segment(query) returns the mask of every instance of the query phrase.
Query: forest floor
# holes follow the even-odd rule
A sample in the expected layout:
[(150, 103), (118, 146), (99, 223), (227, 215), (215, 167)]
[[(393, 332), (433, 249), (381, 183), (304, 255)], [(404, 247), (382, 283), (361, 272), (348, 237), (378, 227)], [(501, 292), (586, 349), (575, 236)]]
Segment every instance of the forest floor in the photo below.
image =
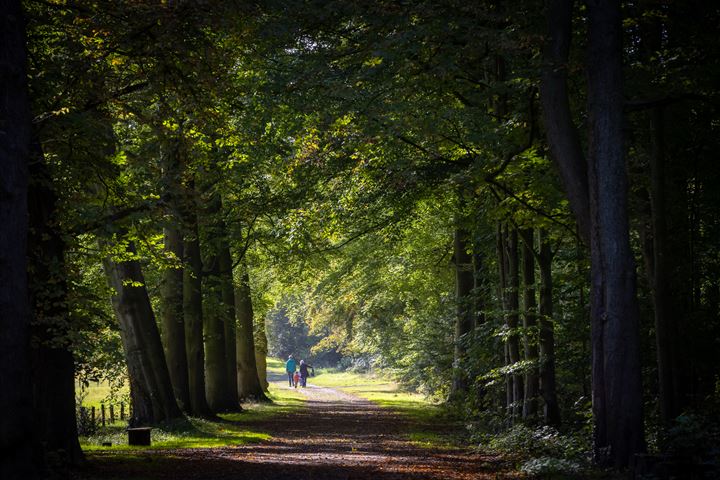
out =
[[(241, 421), (242, 427), (264, 434), (253, 443), (203, 448), (188, 448), (98, 449), (87, 451), (88, 463), (73, 477), (81, 480), (142, 479), (377, 479), (436, 479), (440, 480), (517, 478), (522, 477), (499, 457), (483, 454), (458, 444), (453, 435), (458, 429), (457, 424), (407, 413), (335, 388), (310, 384), (307, 388), (289, 389), (285, 375), (274, 373), (269, 378), (273, 390), (293, 390), (287, 394), (301, 395), (304, 401), (280, 414)], [(381, 390), (371, 382), (363, 389), (369, 397)], [(353, 390), (363, 390), (362, 386), (354, 385)], [(231, 428), (235, 422), (226, 420)]]

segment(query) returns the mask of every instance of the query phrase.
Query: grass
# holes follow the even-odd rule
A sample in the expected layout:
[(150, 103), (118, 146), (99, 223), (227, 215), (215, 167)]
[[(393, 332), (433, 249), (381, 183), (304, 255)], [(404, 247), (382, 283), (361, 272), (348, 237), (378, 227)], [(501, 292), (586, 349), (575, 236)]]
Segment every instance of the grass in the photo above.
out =
[[(148, 449), (207, 448), (248, 444), (270, 439), (270, 436), (255, 425), (274, 416), (287, 415), (303, 406), (305, 397), (298, 391), (280, 387), (274, 383), (270, 383), (268, 395), (273, 403), (244, 403), (242, 412), (224, 414), (220, 414), (218, 420), (213, 420), (191, 417), (181, 419), (154, 427), (151, 433), (151, 447), (127, 446), (126, 422), (117, 421), (112, 425), (99, 429), (98, 433), (80, 439), (83, 450), (89, 453), (115, 451), (126, 455), (136, 450)], [(85, 407), (98, 406), (107, 401), (111, 388), (104, 384), (91, 384), (88, 388), (82, 403)], [(270, 373), (284, 373), (284, 365), (280, 360), (268, 359), (268, 369)], [(109, 442), (112, 446), (102, 446)]]
[(353, 394), (371, 401), (379, 405), (420, 420), (434, 418), (443, 411), (438, 405), (433, 404), (422, 394), (406, 391), (397, 383), (384, 377), (373, 374), (363, 374), (345, 371), (337, 371), (333, 369), (324, 369), (319, 371), (318, 376), (311, 378), (311, 383), (321, 386), (335, 388)]

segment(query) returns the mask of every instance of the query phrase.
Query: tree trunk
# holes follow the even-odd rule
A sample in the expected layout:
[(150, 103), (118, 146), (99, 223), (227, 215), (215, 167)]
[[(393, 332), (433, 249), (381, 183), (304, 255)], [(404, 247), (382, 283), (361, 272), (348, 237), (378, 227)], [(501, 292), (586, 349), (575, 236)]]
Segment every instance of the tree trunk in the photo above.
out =
[(682, 291), (673, 289), (673, 256), (682, 255), (682, 251), (674, 251), (669, 235), (666, 177), (665, 168), (664, 123), (662, 107), (656, 107), (652, 113), (653, 150), (650, 156), (651, 181), (652, 237), (653, 264), (651, 284), (653, 291), (659, 386), (659, 397), (661, 420), (667, 425), (681, 413), (684, 407), (681, 377), (682, 368), (681, 364), (682, 360), (678, 347), (679, 332), (677, 321), (681, 314), (676, 297)]
[(590, 214), (587, 164), (583, 153), (579, 134), (573, 122), (567, 82), (569, 53), (571, 40), (573, 0), (549, 0), (546, 15), (548, 23), (549, 40), (544, 51), (545, 66), (542, 71), (540, 88), (546, 134), (553, 161), (557, 164), (562, 184), (570, 202), (570, 206), (578, 226), (578, 230), (586, 245), (590, 245)]
[[(519, 269), (518, 246), (518, 236), (516, 230), (508, 228), (506, 232), (506, 242), (505, 242), (507, 265), (507, 274), (508, 286), (506, 290), (507, 300), (506, 321), (507, 327), (510, 331), (507, 342), (510, 365), (516, 365), (520, 360), (520, 351), (518, 330), (519, 320)], [(522, 412), (522, 403), (524, 398), (523, 387), (523, 377), (516, 372), (511, 375), (512, 381), (512, 396), (513, 400), (511, 410), (513, 419), (519, 417)]]
[[(131, 425), (144, 425), (181, 417), (182, 414), (176, 402), (154, 315), (139, 262), (135, 258), (117, 263), (106, 257), (103, 263), (110, 285), (114, 290), (112, 303), (120, 325), (125, 354), (127, 359), (133, 405)], [(133, 242), (128, 242), (126, 252), (131, 258), (137, 254)]]
[(561, 423), (560, 411), (557, 396), (555, 369), (554, 336), (553, 303), (552, 262), (553, 256), (550, 245), (545, 233), (541, 229), (539, 233), (540, 253), (538, 260), (541, 280), (540, 293), (540, 307), (539, 311), (540, 317), (539, 346), (540, 368), (540, 392), (545, 404), (544, 409), (544, 420), (546, 424), (558, 427)]
[(211, 417), (212, 413), (207, 401), (205, 379), (205, 356), (203, 338), (202, 278), (202, 264), (198, 233), (197, 215), (194, 200), (191, 193), (191, 199), (187, 202), (184, 222), (186, 227), (183, 250), (185, 267), (183, 273), (183, 313), (185, 325), (185, 332), (191, 412), (195, 415)]
[[(188, 371), (184, 320), (183, 313), (183, 268), (179, 266), (175, 269), (171, 266), (162, 272), (160, 288), (161, 301), (163, 342), (171, 380), (175, 396), (181, 409), (186, 412), (191, 411), (188, 377)], [(175, 144), (168, 147), (163, 156), (164, 165), (163, 176), (163, 184), (171, 206), (168, 216), (168, 224), (164, 229), (164, 247), (166, 254), (171, 255), (176, 262), (183, 262), (183, 241), (181, 229), (178, 225), (182, 220), (177, 216), (178, 206), (180, 201), (177, 197), (177, 193), (180, 188), (179, 176), (180, 172), (179, 146)]]
[(223, 302), (223, 281), (220, 277), (219, 259), (216, 251), (208, 263), (214, 266), (205, 278), (204, 289), (205, 296), (203, 316), (205, 357), (206, 389), (208, 403), (212, 411), (216, 412), (238, 410), (238, 402), (235, 388), (230, 389), (236, 382), (228, 383), (225, 329), (228, 310)]
[[(165, 353), (175, 396), (182, 410), (186, 412), (191, 412), (189, 389), (184, 318), (183, 313), (183, 268), (168, 267), (162, 274), (160, 289), (162, 308), (162, 322)], [(183, 258), (183, 243), (181, 231), (174, 227), (165, 227), (164, 232), (164, 243), (165, 251), (172, 254), (180, 262)]]
[(57, 199), (41, 146), (38, 141), (33, 141), (33, 160), (30, 165), (29, 206), (30, 229), (28, 254), (29, 270), (32, 274), (30, 285), (32, 316), (33, 347), (32, 351), (35, 423), (35, 430), (46, 451), (63, 464), (78, 465), (83, 458), (78, 439), (76, 417), (74, 359), (70, 349), (70, 330), (65, 263), (65, 245), (58, 222)]
[[(206, 387), (207, 399), (211, 409), (216, 412), (225, 411), (237, 411), (239, 407), (235, 378), (230, 381), (227, 367), (228, 353), (225, 335), (227, 324), (236, 321), (228, 315), (234, 312), (234, 302), (226, 305), (224, 293), (227, 289), (226, 284), (232, 285), (231, 263), (230, 270), (223, 271), (221, 265), (221, 256), (230, 254), (226, 238), (225, 224), (222, 218), (222, 206), (220, 196), (213, 192), (205, 210), (207, 220), (203, 223), (205, 248), (210, 254), (205, 264), (209, 266), (207, 274), (204, 279), (204, 292), (205, 296), (203, 321), (204, 325)], [(235, 350), (234, 343), (231, 350)], [(229, 262), (225, 257), (224, 262)]]
[(588, 0), (589, 36), (587, 62), (589, 132), (589, 158), (584, 162), (579, 145), (579, 138), (572, 122), (567, 87), (567, 66), (572, 24), (572, 0), (552, 0), (547, 12), (550, 41), (545, 52), (546, 66), (543, 71), (541, 91), (548, 140), (554, 160), (558, 165), (582, 237), (589, 242), (591, 253), (591, 284), (592, 374), (595, 460), (602, 465), (627, 466), (635, 453), (641, 452), (644, 448), (639, 346), (639, 319), (633, 257), (629, 241), (627, 210), (627, 180), (623, 155), (622, 126), (622, 82), (621, 17), (619, 1)]
[(0, 478), (11, 480), (37, 477), (33, 459), (33, 424), (30, 348), (30, 313), (27, 268), (28, 196), (28, 166), (31, 138), (31, 125), (26, 73), (25, 26), (20, 1), (0, 0), (0, 116), (3, 133), (0, 137), (0, 266), (0, 371), (0, 461)]
[(644, 450), (642, 396), (639, 348), (639, 309), (637, 301), (634, 257), (630, 246), (627, 210), (627, 177), (625, 167), (622, 130), (623, 112), (622, 79), (622, 33), (620, 1), (588, 0), (589, 35), (587, 64), (588, 74), (589, 150), (588, 162), (591, 223), (591, 253), (593, 285), (592, 317), (594, 357), (593, 362), (594, 413), (596, 421), (595, 436), (595, 453), (598, 463), (620, 467), (629, 466), (634, 454)]
[(237, 328), (236, 342), (237, 346), (237, 375), (238, 395), (240, 399), (251, 399), (264, 401), (268, 400), (266, 396), (258, 375), (255, 352), (253, 329), (254, 329), (254, 315), (247, 266), (243, 264), (243, 270), (240, 283), (236, 290)]
[[(508, 296), (508, 267), (505, 232), (502, 223), (498, 222), (496, 233), (496, 245), (499, 270), (499, 288), (498, 297), (501, 301), (501, 307), (507, 326)], [(505, 375), (505, 404), (507, 416), (512, 418), (513, 392), (513, 382), (511, 374)], [(508, 367), (511, 365), (508, 342), (504, 342), (503, 347), (503, 352), (504, 366)]]
[(472, 292), (474, 285), (472, 257), (469, 252), (470, 246), (469, 232), (457, 227), (454, 233), (454, 250), (456, 301), (456, 310), (454, 340), (454, 358), (453, 379), (451, 391), (451, 398), (467, 393), (469, 381), (466, 362), (468, 335), (472, 333), (474, 325), (474, 318)]
[(232, 259), (230, 249), (226, 239), (220, 245), (219, 259), (219, 272), (221, 279), (222, 297), (222, 301), (224, 308), (224, 336), (225, 344), (227, 385), (229, 385), (233, 394), (237, 399), (237, 369), (236, 336), (236, 317), (235, 294)]
[(258, 376), (259, 379), (264, 391), (268, 391), (269, 385), (267, 378), (267, 360), (268, 344), (265, 325), (265, 317), (256, 317), (254, 333), (255, 354)]
[[(534, 233), (532, 229), (522, 231), (523, 245), (522, 253), (523, 269), (523, 283), (524, 287), (523, 296), (524, 313), (523, 318), (523, 325), (525, 332), (523, 336), (524, 342), (524, 356), (526, 361), (537, 365), (538, 359), (538, 346), (536, 330), (537, 324), (537, 307), (535, 283)], [(533, 417), (537, 416), (538, 406), (539, 385), (538, 370), (537, 366), (529, 367), (525, 374), (523, 412), (523, 418)]]

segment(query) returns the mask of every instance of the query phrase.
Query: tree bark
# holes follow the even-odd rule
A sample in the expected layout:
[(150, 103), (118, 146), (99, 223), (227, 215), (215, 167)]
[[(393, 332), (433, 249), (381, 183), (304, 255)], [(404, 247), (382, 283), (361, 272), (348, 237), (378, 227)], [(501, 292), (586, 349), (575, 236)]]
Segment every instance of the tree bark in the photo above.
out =
[[(186, 412), (190, 412), (191, 408), (188, 377), (188, 370), (183, 309), (183, 267), (169, 267), (162, 274), (160, 289), (162, 308), (162, 316), (163, 336), (165, 352), (174, 393), (181, 409)], [(170, 253), (180, 262), (183, 258), (183, 241), (181, 231), (175, 227), (169, 226), (164, 229), (164, 247), (166, 252)]]
[[(536, 331), (537, 323), (537, 306), (535, 280), (534, 235), (532, 228), (522, 231), (523, 245), (522, 251), (523, 275), (523, 299), (524, 313), (523, 318), (524, 336), (524, 356), (526, 361), (531, 362), (537, 365), (538, 359), (538, 344)], [(533, 417), (537, 416), (538, 408), (539, 385), (538, 370), (537, 366), (527, 368), (524, 378), (524, 389), (523, 418)]]
[[(498, 296), (501, 301), (501, 309), (505, 318), (506, 326), (507, 324), (508, 298), (507, 288), (508, 290), (508, 265), (506, 247), (506, 239), (503, 224), (498, 222), (496, 233), (496, 244), (499, 273), (499, 287)], [(508, 417), (512, 417), (513, 394), (513, 382), (511, 374), (507, 374), (505, 380), (505, 406)], [(511, 365), (508, 342), (503, 343), (503, 352), (504, 366), (508, 367)]]
[(553, 254), (545, 233), (541, 229), (539, 233), (540, 251), (538, 262), (541, 277), (539, 314), (540, 314), (539, 346), (540, 368), (540, 392), (544, 402), (544, 420), (546, 424), (558, 427), (561, 423), (560, 409), (558, 404), (555, 368), (554, 333), (553, 306), (554, 308), (553, 296), (552, 263)]
[(258, 376), (259, 379), (264, 391), (268, 391), (269, 385), (267, 378), (267, 360), (268, 344), (265, 323), (265, 317), (256, 317), (254, 333), (255, 354)]
[(219, 249), (218, 238), (210, 239), (212, 254), (207, 263), (212, 267), (205, 278), (204, 287), (205, 298), (203, 315), (206, 383), (207, 400), (212, 411), (216, 412), (237, 410), (239, 405), (235, 387), (235, 382), (229, 383), (227, 371), (227, 358), (225, 332), (225, 324), (230, 321), (227, 317), (228, 310), (223, 301), (223, 284), (224, 279), (220, 277), (219, 256)]
[(41, 146), (36, 139), (32, 148), (33, 155), (29, 170), (30, 175), (29, 196), (29, 218), (30, 224), (28, 260), (31, 274), (30, 291), (32, 318), (33, 347), (32, 351), (35, 423), (35, 430), (46, 452), (52, 452), (53, 457), (63, 464), (77, 466), (83, 458), (78, 439), (76, 417), (74, 359), (70, 349), (70, 326), (65, 265), (65, 245), (58, 221), (57, 199)]
[(455, 267), (456, 311), (454, 337), (454, 357), (453, 380), (451, 390), (451, 398), (468, 393), (469, 382), (466, 363), (468, 335), (472, 333), (474, 325), (474, 317), (472, 292), (474, 284), (472, 257), (468, 250), (470, 249), (470, 242), (469, 233), (463, 229), (458, 227), (454, 233), (454, 261)]
[(25, 26), (20, 1), (0, 0), (0, 128), (4, 132), (0, 137), (0, 266), (0, 373), (0, 460), (0, 478), (7, 480), (37, 478), (33, 455), (33, 430), (29, 427), (33, 421), (30, 353), (30, 313), (27, 268), (28, 196), (28, 166), (31, 138), (31, 122), (26, 73)]
[[(510, 332), (507, 340), (510, 365), (516, 365), (520, 360), (520, 351), (518, 330), (519, 320), (519, 272), (518, 239), (517, 231), (506, 227), (505, 242), (507, 265), (507, 277), (508, 285), (506, 291), (507, 298), (506, 323)], [(514, 372), (511, 376), (512, 382), (512, 396), (511, 415), (513, 419), (517, 418), (521, 415), (524, 396), (523, 387), (523, 376)]]
[(622, 78), (622, 31), (620, 1), (588, 1), (589, 36), (587, 65), (588, 71), (589, 153), (588, 161), (591, 225), (591, 258), (593, 274), (592, 328), (595, 357), (593, 363), (595, 431), (595, 455), (600, 464), (622, 467), (629, 465), (634, 454), (644, 451), (642, 399), (639, 347), (639, 309), (637, 301), (634, 257), (630, 246), (627, 198), (627, 177), (624, 158), (622, 129), (623, 113)]
[(185, 332), (191, 412), (195, 415), (202, 416), (213, 416), (207, 401), (205, 378), (205, 356), (203, 338), (202, 278), (202, 263), (198, 232), (197, 214), (195, 204), (193, 187), (190, 185), (184, 221), (185, 227), (184, 250), (183, 293), (183, 314), (185, 325)]
[(219, 259), (219, 272), (221, 279), (222, 299), (222, 303), (224, 307), (224, 335), (225, 345), (227, 385), (229, 385), (233, 394), (237, 399), (237, 363), (236, 340), (236, 319), (235, 288), (233, 274), (233, 264), (229, 245), (226, 239), (220, 245)]
[(233, 287), (232, 266), (224, 221), (222, 217), (222, 204), (219, 194), (212, 193), (205, 212), (204, 232), (205, 250), (210, 252), (206, 263), (209, 267), (204, 280), (204, 290), (206, 302), (204, 302), (204, 321), (206, 387), (208, 403), (213, 411), (237, 411), (239, 407), (235, 377), (230, 378), (228, 374), (228, 360), (230, 351), (235, 353), (235, 343), (229, 345), (225, 335), (229, 324), (233, 326), (235, 319), (229, 315), (235, 312), (234, 299), (226, 304), (227, 286)]
[(550, 40), (545, 52), (546, 65), (543, 71), (541, 92), (548, 140), (554, 160), (558, 165), (582, 237), (589, 241), (591, 256), (591, 303), (592, 373), (595, 461), (602, 465), (627, 466), (635, 453), (641, 452), (644, 448), (639, 346), (639, 318), (633, 256), (630, 248), (627, 212), (627, 179), (624, 162), (622, 134), (622, 82), (621, 17), (619, 1), (587, 0), (589, 32), (587, 64), (589, 134), (589, 153), (587, 162), (583, 162), (577, 134), (570, 115), (566, 68), (571, 35), (573, 1), (569, 0), (552, 0), (547, 13)]
[[(176, 402), (154, 315), (139, 262), (135, 258), (117, 263), (106, 257), (103, 263), (110, 285), (114, 290), (112, 303), (121, 327), (121, 334), (128, 364), (133, 410), (131, 425), (144, 425), (181, 417), (182, 414)], [(128, 242), (125, 252), (133, 257), (137, 254), (133, 242)]]
[[(160, 288), (162, 311), (161, 319), (162, 323), (163, 343), (171, 380), (175, 396), (182, 410), (189, 413), (191, 409), (189, 389), (185, 331), (183, 311), (183, 268), (179, 266), (175, 268), (171, 266), (162, 272)], [(163, 183), (171, 209), (167, 212), (168, 222), (164, 229), (164, 247), (166, 254), (170, 255), (178, 262), (183, 262), (183, 239), (180, 226), (181, 220), (177, 214), (180, 201), (177, 197), (177, 193), (180, 188), (179, 171), (180, 167), (179, 146), (176, 144), (168, 146), (163, 155)]]
[(590, 210), (588, 194), (589, 188), (588, 183), (587, 164), (583, 153), (579, 134), (574, 124), (570, 105), (567, 81), (568, 73), (568, 64), (572, 26), (572, 12), (574, 0), (550, 0), (548, 4), (546, 15), (548, 22), (549, 40), (545, 48), (540, 90), (545, 128), (552, 159), (556, 163), (564, 189), (570, 201), (570, 207), (578, 225), (578, 230), (586, 245), (590, 245)]
[(256, 362), (254, 339), (254, 315), (247, 266), (243, 264), (243, 270), (240, 283), (236, 290), (237, 328), (236, 342), (237, 346), (237, 375), (238, 395), (240, 399), (252, 399), (262, 401), (268, 401), (258, 375), (258, 370)]

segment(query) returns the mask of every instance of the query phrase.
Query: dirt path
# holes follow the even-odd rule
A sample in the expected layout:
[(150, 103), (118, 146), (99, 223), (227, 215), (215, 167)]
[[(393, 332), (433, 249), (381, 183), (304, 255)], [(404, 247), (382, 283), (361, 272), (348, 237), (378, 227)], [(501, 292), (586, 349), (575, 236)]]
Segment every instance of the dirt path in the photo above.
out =
[[(358, 397), (329, 388), (308, 385), (302, 392), (308, 399), (305, 407), (290, 416), (280, 416), (253, 424), (251, 428), (264, 430), (272, 436), (272, 440), (243, 446), (202, 449), (182, 449), (153, 453), (149, 451), (138, 452), (139, 457), (130, 462), (99, 462), (92, 477), (107, 480), (113, 478), (182, 479), (330, 479), (355, 480), (426, 479), (449, 480), (514, 478), (512, 474), (505, 472), (498, 460), (463, 449), (438, 450), (419, 447), (408, 440), (406, 432), (412, 427), (410, 420)], [(288, 388), (285, 377), (277, 376), (268, 380)]]

